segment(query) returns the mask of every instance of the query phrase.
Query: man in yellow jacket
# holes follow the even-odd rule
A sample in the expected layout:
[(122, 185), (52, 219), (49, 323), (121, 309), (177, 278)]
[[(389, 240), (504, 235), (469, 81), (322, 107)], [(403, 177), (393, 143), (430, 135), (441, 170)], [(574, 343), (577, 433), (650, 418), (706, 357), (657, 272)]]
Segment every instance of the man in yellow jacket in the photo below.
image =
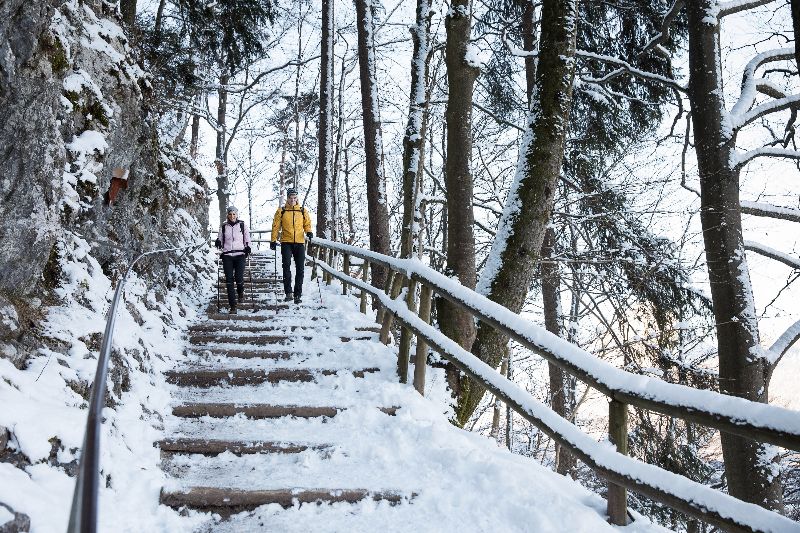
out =
[[(304, 272), (305, 250), (305, 237), (314, 238), (311, 229), (311, 220), (307, 209), (298, 205), (298, 194), (296, 189), (288, 189), (286, 205), (279, 207), (275, 214), (272, 229), (270, 247), (272, 251), (276, 249), (277, 241), (281, 242), (281, 251), (284, 287), (286, 295), (285, 302), (293, 299), (296, 304), (301, 303)], [(292, 287), (291, 261), (293, 257), (295, 264), (295, 278), (294, 291)]]

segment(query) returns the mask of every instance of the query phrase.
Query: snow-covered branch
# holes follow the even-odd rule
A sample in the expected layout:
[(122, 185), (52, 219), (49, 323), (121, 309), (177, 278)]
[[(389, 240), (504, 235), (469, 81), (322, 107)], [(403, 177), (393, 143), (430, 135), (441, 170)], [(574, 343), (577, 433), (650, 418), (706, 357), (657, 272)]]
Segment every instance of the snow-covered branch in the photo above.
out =
[(776, 206), (769, 204), (755, 202), (741, 201), (741, 209), (742, 213), (757, 216), (780, 219), (795, 222), (800, 222), (800, 209), (796, 209)]
[(741, 168), (746, 164), (752, 160), (759, 157), (777, 157), (800, 160), (800, 152), (794, 150), (774, 147), (761, 147), (744, 153), (736, 152), (733, 157), (732, 166), (735, 168)]
[(792, 268), (800, 270), (800, 259), (753, 241), (744, 241), (744, 246), (746, 250), (754, 252), (784, 264)]
[(641, 51), (639, 55), (644, 55), (650, 51), (657, 48), (667, 40), (669, 36), (669, 28), (673, 21), (684, 5), (684, 0), (676, 0), (672, 7), (667, 12), (664, 16), (662, 24), (659, 33), (650, 40)]
[[(778, 88), (770, 85), (772, 84), (762, 78), (756, 78), (756, 72), (758, 68), (767, 63), (788, 60), (792, 60), (794, 51), (793, 48), (782, 48), (767, 51), (757, 55), (749, 61), (744, 70), (743, 74), (741, 94), (738, 100), (731, 110), (732, 117), (739, 117), (745, 115), (751, 108), (755, 102), (756, 97), (760, 86), (765, 90), (776, 89)], [(783, 92), (778, 89), (778, 93), (784, 98)]]
[(751, 110), (740, 115), (733, 115), (731, 118), (731, 126), (733, 130), (739, 129), (766, 115), (788, 109), (800, 109), (800, 94), (795, 94), (790, 96), (759, 105)]
[(730, 15), (758, 7), (774, 2), (776, 0), (734, 0), (720, 4), (717, 17), (720, 19), (726, 16)]
[(638, 78), (663, 84), (673, 88), (681, 92), (686, 92), (686, 88), (673, 79), (668, 77), (641, 70), (633, 66), (629, 63), (618, 58), (613, 57), (581, 50), (576, 50), (576, 56), (606, 63), (617, 66), (619, 68), (599, 78), (582, 78), (587, 83), (603, 84), (621, 75), (626, 73)]
[(768, 360), (771, 365), (775, 366), (783, 356), (800, 338), (800, 320), (791, 325), (773, 344), (768, 351)]

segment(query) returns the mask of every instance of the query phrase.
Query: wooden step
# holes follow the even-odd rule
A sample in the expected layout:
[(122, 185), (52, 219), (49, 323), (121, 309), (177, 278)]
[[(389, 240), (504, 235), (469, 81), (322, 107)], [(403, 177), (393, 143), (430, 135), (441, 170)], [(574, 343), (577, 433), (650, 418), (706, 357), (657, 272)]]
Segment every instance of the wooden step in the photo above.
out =
[(211, 352), (211, 355), (219, 357), (224, 356), (245, 359), (258, 359), (279, 360), (290, 359), (299, 355), (314, 355), (312, 354), (299, 354), (283, 350), (279, 350), (263, 348), (261, 349), (228, 349), (222, 348), (211, 347), (207, 348), (199, 348), (192, 353), (203, 352)]
[(372, 491), (365, 489), (303, 489), (293, 488), (266, 490), (246, 490), (209, 487), (192, 487), (187, 489), (172, 491), (162, 490), (160, 497), (161, 503), (176, 509), (189, 508), (204, 511), (210, 511), (225, 516), (252, 509), (264, 505), (277, 503), (285, 508), (293, 507), (294, 503), (325, 503), (329, 504), (341, 502), (356, 503), (368, 498), (378, 501), (386, 501), (392, 504), (396, 504), (413, 499), (417, 494), (397, 491)]
[[(226, 403), (191, 403), (177, 406), (172, 409), (172, 415), (187, 418), (196, 418), (206, 416), (214, 418), (221, 418), (230, 417), (242, 414), (249, 418), (257, 419), (278, 418), (291, 416), (301, 418), (334, 417), (345, 408), (326, 406), (301, 406), (257, 404), (241, 405)], [(391, 416), (395, 415), (398, 407), (382, 407), (378, 409)]]
[[(227, 313), (209, 313), (206, 318), (215, 321), (224, 321), (228, 320), (233, 321), (264, 322), (273, 322), (277, 319), (275, 316), (253, 315), (246, 314), (240, 315), (231, 315)], [(311, 321), (327, 321), (325, 317), (314, 316), (290, 315), (291, 316), (301, 316), (303, 319)], [(283, 316), (279, 314), (278, 318), (283, 318)]]
[[(314, 370), (285, 368), (268, 370), (260, 369), (236, 369), (169, 371), (165, 372), (167, 382), (181, 386), (206, 387), (225, 385), (237, 386), (259, 384), (267, 382), (273, 384), (281, 382), (311, 382), (319, 375), (326, 376), (335, 375), (338, 370), (328, 369)], [(363, 378), (365, 374), (377, 372), (379, 368), (367, 368), (352, 371), (353, 376), (357, 378)]]
[[(315, 334), (304, 333), (300, 335), (252, 335), (244, 336), (216, 334), (203, 334), (191, 335), (189, 339), (192, 346), (198, 346), (208, 344), (224, 344), (259, 345), (274, 344), (289, 341), (309, 341), (315, 338)], [(372, 336), (342, 336), (338, 337), (341, 342), (345, 342), (367, 340), (377, 340)]]
[[(296, 325), (252, 324), (235, 324), (227, 326), (214, 323), (206, 323), (196, 324), (189, 327), (189, 333), (226, 332), (250, 332), (255, 333), (260, 332), (281, 331), (279, 330), (294, 332), (298, 330), (323, 330), (328, 328), (327, 321), (317, 321), (317, 324), (305, 325)], [(372, 327), (371, 329), (354, 328), (358, 331), (373, 331)], [(379, 328), (375, 328), (378, 333), (380, 332)]]
[(300, 453), (307, 450), (323, 450), (331, 448), (331, 444), (311, 444), (264, 441), (239, 441), (192, 438), (178, 438), (174, 439), (164, 439), (154, 443), (162, 452), (184, 454), (198, 454), (211, 456), (226, 452), (230, 452), (237, 455), (264, 453), (274, 453), (287, 454)]

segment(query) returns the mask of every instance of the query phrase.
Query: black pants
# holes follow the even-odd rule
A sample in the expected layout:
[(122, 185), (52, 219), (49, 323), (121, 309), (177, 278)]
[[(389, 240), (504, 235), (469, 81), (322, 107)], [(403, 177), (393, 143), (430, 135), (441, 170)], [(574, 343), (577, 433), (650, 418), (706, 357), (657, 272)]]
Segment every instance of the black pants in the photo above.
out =
[[(305, 245), (302, 243), (281, 243), (281, 249), (284, 289), (286, 293), (293, 293), (295, 297), (301, 296), (302, 290), (304, 273)], [(293, 257), (296, 271), (294, 289), (292, 291), (292, 282), (291, 261)]]
[(235, 306), (237, 302), (236, 295), (234, 288), (234, 273), (235, 277), (236, 287), (240, 293), (244, 291), (244, 284), (245, 256), (241, 255), (234, 256), (224, 255), (222, 257), (223, 268), (225, 275), (228, 300), (230, 307)]

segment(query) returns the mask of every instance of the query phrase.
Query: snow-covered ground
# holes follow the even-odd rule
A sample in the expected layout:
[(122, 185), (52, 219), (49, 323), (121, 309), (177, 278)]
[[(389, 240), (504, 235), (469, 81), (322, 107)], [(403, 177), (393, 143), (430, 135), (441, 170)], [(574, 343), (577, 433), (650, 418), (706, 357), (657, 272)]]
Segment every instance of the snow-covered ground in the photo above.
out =
[[(489, 439), (454, 427), (448, 422), (443, 373), (435, 370), (429, 374), (426, 399), (418, 395), (411, 385), (399, 384), (395, 375), (396, 349), (371, 340), (342, 342), (340, 336), (353, 335), (357, 328), (374, 326), (374, 318), (360, 315), (355, 297), (342, 297), (338, 285), (322, 286), (323, 310), (312, 309), (320, 304), (319, 290), (307, 275), (304, 305), (284, 311), (261, 311), (254, 314), (275, 317), (265, 324), (272, 328), (302, 325), (318, 328), (312, 337), (298, 330), (296, 340), (255, 349), (298, 351), (289, 359), (239, 359), (221, 355), (234, 344), (209, 344), (206, 350), (192, 350), (180, 368), (252, 368), (260, 370), (298, 368), (338, 370), (336, 375), (318, 376), (314, 382), (195, 388), (170, 385), (174, 405), (197, 402), (286, 405), (333, 406), (344, 408), (333, 418), (251, 420), (241, 415), (227, 418), (165, 418), (166, 437), (309, 444), (309, 449), (297, 454), (254, 454), (238, 456), (228, 452), (212, 457), (176, 454), (165, 457), (164, 468), (171, 476), (164, 490), (184, 490), (192, 486), (237, 488), (241, 490), (298, 489), (361, 489), (397, 492), (406, 498), (398, 505), (367, 499), (357, 504), (337, 503), (331, 505), (297, 504), (287, 510), (274, 503), (240, 514), (227, 521), (192, 510), (183, 520), (182, 531), (201, 525), (207, 531), (596, 531), (616, 529), (606, 523), (604, 499), (526, 458), (508, 452)], [(664, 531), (642, 519), (622, 530), (637, 531)], [(353, 376), (351, 370), (378, 368), (361, 379)], [(377, 407), (400, 407), (395, 416), (384, 414)], [(236, 320), (237, 327), (266, 323)], [(243, 343), (255, 333), (241, 334)]]

